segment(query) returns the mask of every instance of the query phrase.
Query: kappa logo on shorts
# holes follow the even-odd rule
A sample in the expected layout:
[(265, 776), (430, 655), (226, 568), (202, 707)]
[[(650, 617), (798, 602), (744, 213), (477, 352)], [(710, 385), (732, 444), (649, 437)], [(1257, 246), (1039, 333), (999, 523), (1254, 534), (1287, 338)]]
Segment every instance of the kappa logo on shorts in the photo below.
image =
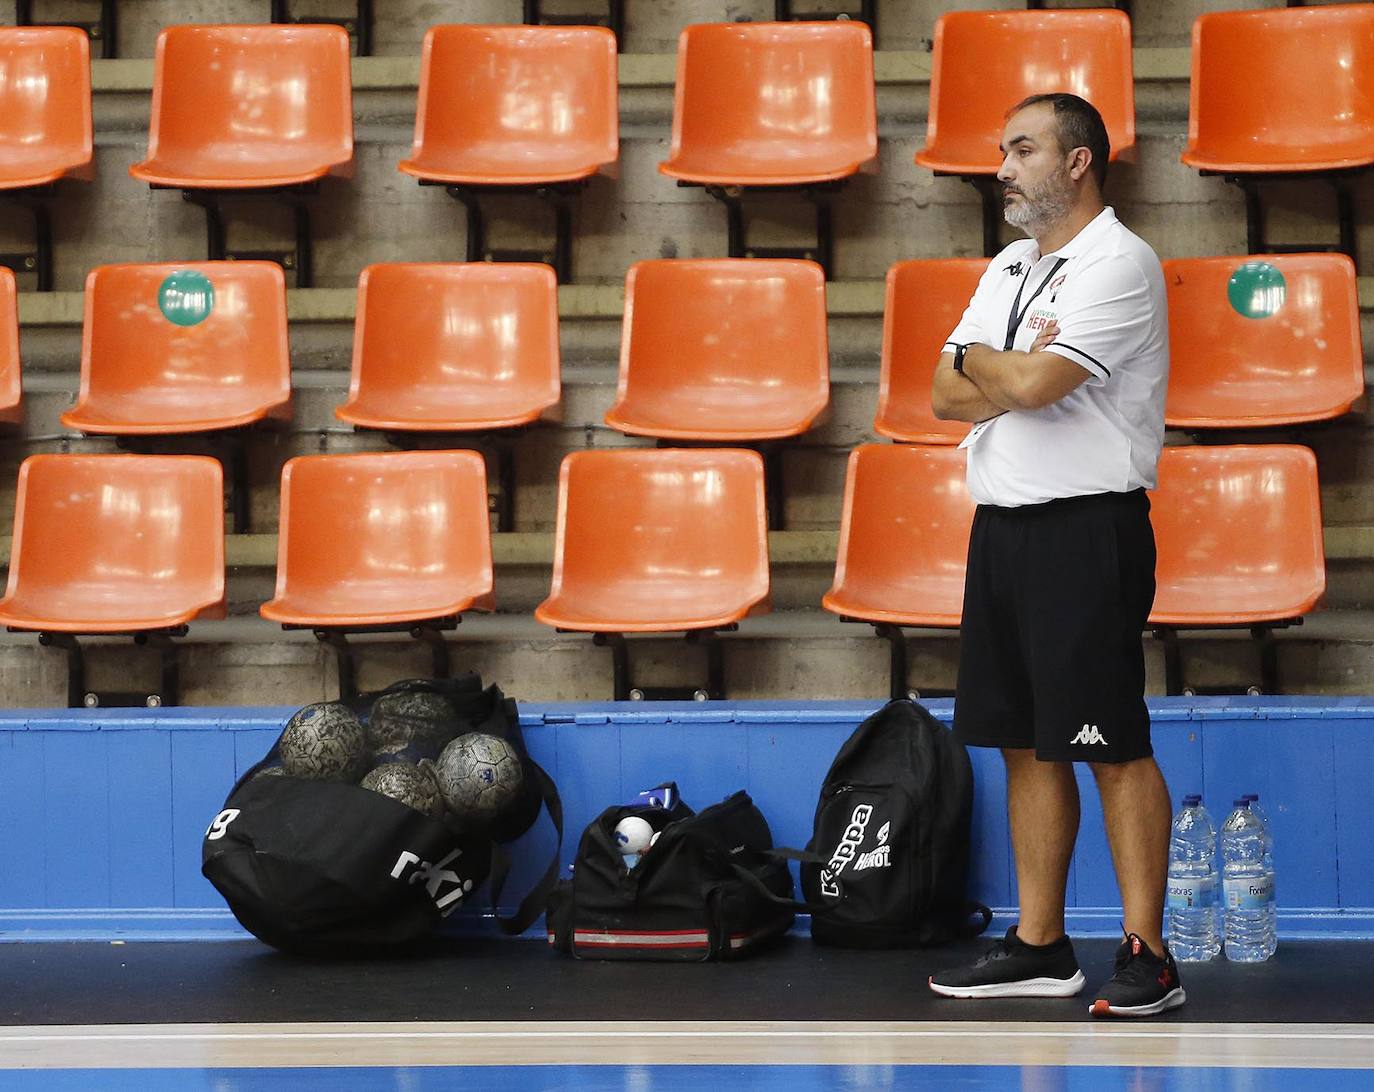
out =
[(1071, 740), (1071, 744), (1095, 744), (1108, 745), (1108, 741), (1101, 734), (1097, 725), (1090, 725), (1085, 723), (1075, 737)]

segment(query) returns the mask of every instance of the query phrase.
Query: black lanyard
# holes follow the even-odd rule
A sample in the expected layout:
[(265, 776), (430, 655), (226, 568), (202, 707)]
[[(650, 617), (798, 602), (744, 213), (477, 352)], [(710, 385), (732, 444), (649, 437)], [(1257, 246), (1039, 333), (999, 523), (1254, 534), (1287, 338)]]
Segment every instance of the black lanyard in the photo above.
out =
[(1068, 260), (1061, 256), (1026, 303), (1024, 308), (1020, 307), (1022, 293), (1030, 275), (1029, 270), (1018, 288), (1009, 317), (1004, 347), (1004, 351), (1010, 351), (1021, 323), (1034, 301), (1052, 279), (1060, 267)]

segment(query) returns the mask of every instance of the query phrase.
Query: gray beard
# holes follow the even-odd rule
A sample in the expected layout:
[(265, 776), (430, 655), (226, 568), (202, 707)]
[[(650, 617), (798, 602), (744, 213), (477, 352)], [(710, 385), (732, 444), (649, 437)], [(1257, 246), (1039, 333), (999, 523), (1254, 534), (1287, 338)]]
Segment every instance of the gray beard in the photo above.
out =
[(1073, 192), (1066, 178), (1067, 171), (1050, 178), (1037, 189), (1032, 191), (1021, 191), (1022, 203), (1004, 207), (1004, 219), (1010, 225), (1021, 229), (1033, 237), (1042, 234), (1064, 220), (1072, 209)]

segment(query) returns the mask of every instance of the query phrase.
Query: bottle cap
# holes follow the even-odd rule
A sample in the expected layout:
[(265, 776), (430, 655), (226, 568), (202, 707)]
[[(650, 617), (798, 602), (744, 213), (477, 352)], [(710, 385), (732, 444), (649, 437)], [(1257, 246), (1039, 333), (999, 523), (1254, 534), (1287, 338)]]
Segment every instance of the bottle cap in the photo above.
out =
[(1250, 802), (1248, 798), (1242, 797), (1234, 801), (1233, 806), (1238, 809), (1244, 809), (1248, 810)]
[(1198, 794), (1188, 794), (1183, 797), (1183, 807), (1197, 807), (1201, 802), (1201, 796)]

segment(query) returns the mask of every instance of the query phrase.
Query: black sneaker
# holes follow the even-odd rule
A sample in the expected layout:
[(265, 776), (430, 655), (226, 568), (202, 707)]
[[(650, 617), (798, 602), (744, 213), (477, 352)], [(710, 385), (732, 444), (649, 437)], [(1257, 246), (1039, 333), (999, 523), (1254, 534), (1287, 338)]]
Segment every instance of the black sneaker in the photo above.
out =
[(973, 964), (944, 971), (930, 977), (929, 986), (935, 992), (944, 996), (962, 998), (1036, 997), (1070, 997), (1082, 990), (1085, 982), (1067, 935), (1045, 946), (1032, 946), (1020, 940), (1014, 925), (988, 952)]
[(1130, 933), (1125, 938), (1116, 953), (1113, 977), (1101, 987), (1089, 1010), (1093, 1016), (1150, 1016), (1181, 1006), (1186, 998), (1174, 959), (1167, 949), (1161, 959), (1136, 934)]

